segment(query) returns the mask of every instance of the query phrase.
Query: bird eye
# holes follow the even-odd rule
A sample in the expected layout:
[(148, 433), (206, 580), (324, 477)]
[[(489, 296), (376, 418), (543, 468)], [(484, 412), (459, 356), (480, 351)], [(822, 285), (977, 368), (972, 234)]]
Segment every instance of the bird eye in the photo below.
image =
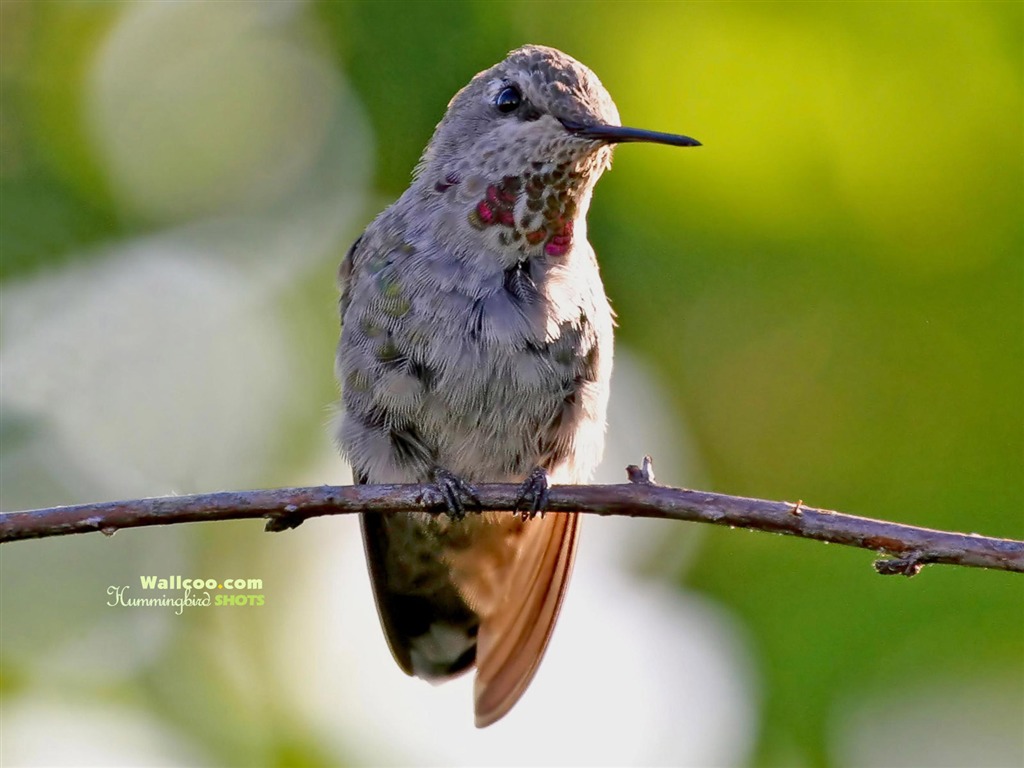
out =
[(506, 114), (513, 112), (520, 106), (522, 100), (522, 96), (518, 88), (514, 86), (507, 86), (500, 91), (497, 95), (494, 102), (499, 111)]

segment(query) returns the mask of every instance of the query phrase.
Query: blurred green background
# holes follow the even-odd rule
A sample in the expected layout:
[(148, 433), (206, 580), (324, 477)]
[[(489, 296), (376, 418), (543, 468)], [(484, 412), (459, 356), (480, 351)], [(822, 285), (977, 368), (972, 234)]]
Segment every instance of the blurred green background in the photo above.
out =
[[(525, 41), (557, 46), (589, 65), (615, 97), (624, 123), (696, 136), (704, 148), (623, 147), (594, 197), (589, 229), (619, 321), (616, 396), (605, 481), (651, 450), (662, 482), (807, 504), (927, 526), (1024, 539), (1024, 5), (1019, 3), (267, 2), (5, 2), (0, 3), (0, 310), (2, 314), (0, 452), (3, 510), (177, 492), (347, 481), (324, 428), (337, 395), (332, 376), (336, 263), (363, 226), (399, 193), (449, 99), (470, 77)], [(537, 743), (567, 750), (527, 752), (515, 734), (469, 730), (469, 690), (428, 689), (375, 696), (396, 677), (375, 624), (366, 583), (343, 584), (362, 568), (350, 521), (317, 520), (285, 536), (263, 536), (258, 523), (231, 523), (7, 545), (1, 551), (3, 764), (482, 764), (1021, 765), (1024, 761), (1024, 582), (1011, 574), (932, 567), (913, 580), (875, 576), (869, 553), (774, 536), (678, 525), (618, 545), (627, 561), (587, 567), (631, 584), (625, 600), (579, 597), (579, 631), (597, 668), (579, 668), (580, 684), (522, 701)], [(263, 578), (267, 608), (240, 611), (107, 608), (106, 588), (150, 573)], [(585, 727), (612, 740), (599, 756), (559, 726), (581, 693), (593, 704)], [(669, 693), (624, 692), (623, 671), (647, 658)], [(696, 636), (724, 656), (702, 685), (668, 657), (706, 659)], [(651, 617), (679, 610), (680, 621), (651, 629), (624, 613), (654, 592)], [(369, 673), (348, 639), (357, 631), (371, 638), (384, 671)], [(634, 731), (600, 702), (655, 711)], [(555, 659), (559, 633), (538, 681), (573, 662)], [(686, 730), (685, 720), (716, 708), (706, 728)], [(352, 608), (336, 592), (353, 587)]]

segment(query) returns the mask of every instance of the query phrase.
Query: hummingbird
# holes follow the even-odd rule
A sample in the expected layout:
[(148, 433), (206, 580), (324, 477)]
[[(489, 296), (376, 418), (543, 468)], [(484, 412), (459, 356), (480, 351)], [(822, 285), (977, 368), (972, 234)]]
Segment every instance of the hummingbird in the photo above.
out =
[[(361, 529), (378, 615), (392, 654), (403, 671), (437, 684), (475, 667), (475, 724), (484, 728), (504, 716), (525, 692), (546, 650), (570, 577), (581, 523), (578, 513), (544, 513), (550, 483), (587, 483), (602, 457), (613, 352), (613, 316), (587, 234), (587, 213), (594, 187), (620, 142), (651, 142), (686, 147), (700, 144), (690, 137), (622, 127), (612, 98), (591, 70), (558, 49), (527, 44), (476, 76), (453, 97), (419, 161), (408, 189), (373, 221), (350, 248), (339, 268), (341, 331), (335, 366), (344, 401), (336, 438), (358, 484), (431, 483), (440, 491), (448, 513), (361, 514)], [(518, 513), (480, 510), (472, 483), (519, 483)]]

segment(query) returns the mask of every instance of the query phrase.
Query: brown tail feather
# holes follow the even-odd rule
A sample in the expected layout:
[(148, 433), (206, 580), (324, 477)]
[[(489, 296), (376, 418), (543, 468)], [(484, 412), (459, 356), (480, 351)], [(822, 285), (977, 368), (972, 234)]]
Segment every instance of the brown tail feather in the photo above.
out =
[(512, 569), (504, 599), (491, 614), (482, 617), (478, 638), (475, 704), (477, 727), (486, 727), (504, 716), (522, 695), (536, 671), (549, 641), (571, 573), (581, 520), (577, 513), (550, 513), (527, 523), (522, 547)]

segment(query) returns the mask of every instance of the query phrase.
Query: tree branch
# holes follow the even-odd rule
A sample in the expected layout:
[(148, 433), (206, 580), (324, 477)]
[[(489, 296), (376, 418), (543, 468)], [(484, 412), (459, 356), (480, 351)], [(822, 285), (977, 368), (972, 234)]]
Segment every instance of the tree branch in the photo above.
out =
[[(854, 516), (793, 503), (762, 500), (654, 485), (647, 461), (643, 469), (630, 467), (630, 484), (594, 486), (552, 486), (548, 507), (550, 512), (576, 512), (691, 521), (784, 534), (871, 550), (894, 557), (875, 561), (875, 568), (882, 574), (915, 575), (925, 564), (947, 564), (1024, 572), (1024, 542), (936, 530)], [(403, 512), (443, 513), (445, 509), (440, 493), (430, 484), (291, 488), (218, 493), (109, 502), (0, 514), (0, 542), (101, 531), (109, 535), (123, 528), (238, 519), (267, 518), (267, 530), (278, 531), (297, 526), (309, 518), (337, 514)], [(515, 511), (519, 488), (515, 485), (486, 484), (475, 487), (483, 509)]]

